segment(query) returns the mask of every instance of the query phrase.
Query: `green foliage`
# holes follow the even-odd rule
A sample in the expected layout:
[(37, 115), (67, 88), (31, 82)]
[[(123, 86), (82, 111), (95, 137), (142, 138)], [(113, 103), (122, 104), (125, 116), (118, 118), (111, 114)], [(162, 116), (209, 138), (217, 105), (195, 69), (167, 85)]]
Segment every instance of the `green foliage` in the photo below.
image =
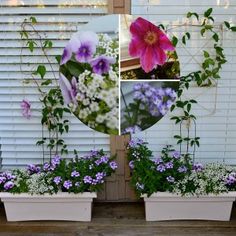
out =
[[(39, 32), (34, 28), (37, 23), (36, 18), (32, 16), (28, 19), (26, 19), (22, 22), (21, 27), (20, 35), (22, 40), (25, 40), (25, 45), (28, 47), (29, 51), (33, 53), (35, 48), (36, 47), (40, 49), (42, 54), (47, 61), (50, 68), (55, 78), (46, 78), (47, 72), (48, 72), (45, 65), (41, 64), (38, 65), (36, 70), (32, 70), (33, 81), (37, 87), (40, 94), (40, 100), (42, 104), (42, 114), (41, 123), (43, 128), (47, 128), (48, 132), (48, 137), (44, 137), (44, 131), (42, 134), (42, 138), (35, 143), (38, 145), (46, 146), (50, 153), (50, 159), (53, 154), (62, 153), (68, 153), (67, 146), (65, 142), (62, 137), (63, 134), (69, 132), (69, 121), (64, 119), (64, 115), (67, 113), (70, 113), (70, 110), (64, 107), (63, 98), (59, 87), (56, 82), (57, 78), (53, 70), (52, 63), (49, 59), (47, 51), (53, 47), (53, 42), (47, 39), (43, 40)], [(35, 38), (34, 35), (39, 41), (39, 43), (36, 43), (36, 39), (32, 39), (28, 36)], [(40, 81), (35, 77), (40, 77), (42, 81)], [(28, 33), (29, 29), (32, 33)], [(51, 86), (50, 88), (47, 86)]]
[[(2, 182), (0, 184), (0, 191), (15, 193), (43, 194), (47, 193), (52, 194), (59, 192), (81, 193), (86, 192), (98, 192), (103, 186), (104, 178), (110, 176), (114, 172), (118, 165), (114, 161), (115, 156), (110, 157), (105, 154), (103, 150), (96, 151), (94, 150), (89, 154), (80, 158), (76, 157), (75, 159), (67, 161), (65, 159), (61, 159), (59, 156), (55, 156), (50, 163), (45, 163), (43, 166), (39, 165), (29, 165), (27, 169), (16, 169), (11, 172), (1, 173)], [(12, 186), (8, 189), (4, 187), (7, 182), (11, 179)], [(86, 176), (89, 181), (85, 181)], [(70, 186), (66, 185), (66, 181)]]
[[(149, 196), (153, 193), (160, 191), (163, 192), (167, 191), (172, 192), (174, 187), (174, 182), (181, 180), (185, 177), (186, 173), (191, 171), (192, 165), (190, 159), (188, 155), (180, 156), (180, 154), (174, 150), (171, 146), (166, 146), (162, 151), (160, 157), (153, 160), (151, 159), (153, 158), (152, 151), (147, 147), (146, 143), (138, 143), (135, 145), (128, 145), (128, 159), (130, 162), (131, 171), (132, 171), (131, 183), (136, 190), (139, 196), (142, 194), (146, 194)], [(180, 168), (185, 168), (185, 171), (181, 171)], [(132, 139), (131, 143), (134, 141)]]

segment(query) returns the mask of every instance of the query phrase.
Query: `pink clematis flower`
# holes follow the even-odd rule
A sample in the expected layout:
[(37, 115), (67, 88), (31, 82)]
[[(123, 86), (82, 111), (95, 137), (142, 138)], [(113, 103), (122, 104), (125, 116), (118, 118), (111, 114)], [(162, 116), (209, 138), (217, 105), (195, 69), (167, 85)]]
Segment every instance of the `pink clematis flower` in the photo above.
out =
[(60, 73), (59, 81), (59, 85), (65, 102), (68, 106), (71, 103), (77, 104), (76, 98), (77, 92), (77, 82), (75, 77), (72, 78), (71, 83), (70, 82), (64, 75)]
[(21, 103), (22, 113), (22, 114), (25, 118), (30, 119), (31, 115), (31, 106), (30, 102), (26, 99), (23, 99)]
[(129, 54), (134, 57), (139, 57), (143, 70), (147, 73), (153, 70), (156, 65), (162, 65), (167, 61), (167, 56), (165, 51), (174, 51), (175, 49), (171, 42), (165, 34), (165, 33), (161, 31), (158, 27), (146, 20), (140, 17), (132, 23), (130, 27), (131, 36), (131, 41), (129, 45)]

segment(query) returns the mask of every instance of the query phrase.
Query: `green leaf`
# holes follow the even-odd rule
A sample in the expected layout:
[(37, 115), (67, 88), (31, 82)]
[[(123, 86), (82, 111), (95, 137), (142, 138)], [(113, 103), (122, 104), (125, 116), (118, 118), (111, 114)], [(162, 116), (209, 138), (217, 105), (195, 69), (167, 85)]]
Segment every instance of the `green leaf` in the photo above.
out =
[(204, 49), (204, 56), (205, 58), (209, 58), (210, 56), (210, 54), (206, 51)]
[(172, 43), (174, 47), (176, 47), (178, 43), (178, 38), (175, 36), (173, 36), (172, 39)]
[(43, 65), (39, 65), (37, 69), (37, 74), (39, 74), (41, 78), (42, 79), (43, 79), (46, 73), (46, 67)]
[(217, 43), (219, 41), (219, 37), (217, 33), (215, 33), (212, 37)]
[(236, 26), (234, 26), (230, 28), (233, 32), (236, 32)]
[(30, 19), (32, 23), (32, 24), (36, 24), (37, 22), (36, 18), (32, 16), (31, 15)]
[(187, 18), (189, 18), (193, 16), (194, 16), (198, 19), (196, 20), (199, 20), (199, 15), (196, 13), (192, 12), (188, 12), (187, 14)]
[(41, 86), (47, 86), (53, 82), (49, 79), (41, 83)]
[(202, 28), (200, 32), (202, 37), (203, 35), (204, 37), (204, 34), (206, 30), (204, 27), (203, 30)]
[(205, 12), (204, 13), (204, 17), (208, 18), (211, 14), (213, 10), (214, 9), (210, 8)]
[(31, 40), (29, 40), (26, 45), (29, 47), (30, 52), (33, 52), (34, 50), (34, 46), (37, 45), (36, 42), (35, 42)]
[(186, 40), (184, 35), (182, 38), (182, 42), (185, 46), (186, 44)]
[(226, 21), (224, 21), (225, 26), (229, 29), (230, 29), (230, 23)]

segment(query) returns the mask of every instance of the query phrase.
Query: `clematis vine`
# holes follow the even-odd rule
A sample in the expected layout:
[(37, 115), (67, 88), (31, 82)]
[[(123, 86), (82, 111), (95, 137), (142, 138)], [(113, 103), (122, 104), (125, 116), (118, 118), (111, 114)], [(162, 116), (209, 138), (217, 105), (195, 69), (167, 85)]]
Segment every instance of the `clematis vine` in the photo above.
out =
[(150, 22), (140, 17), (132, 23), (130, 27), (131, 37), (131, 41), (129, 45), (129, 54), (134, 57), (139, 57), (143, 70), (147, 73), (153, 70), (156, 65), (162, 65), (166, 62), (167, 58), (166, 51), (174, 51), (175, 49), (171, 42), (163, 31), (162, 31), (156, 26)]
[(22, 114), (25, 118), (30, 119), (31, 115), (31, 106), (30, 102), (26, 99), (23, 99), (21, 103), (22, 113)]
[(73, 104), (77, 104), (76, 98), (77, 92), (77, 82), (75, 77), (72, 78), (71, 83), (69, 81), (61, 72), (60, 74), (59, 81), (59, 85), (65, 102), (67, 105), (73, 103)]

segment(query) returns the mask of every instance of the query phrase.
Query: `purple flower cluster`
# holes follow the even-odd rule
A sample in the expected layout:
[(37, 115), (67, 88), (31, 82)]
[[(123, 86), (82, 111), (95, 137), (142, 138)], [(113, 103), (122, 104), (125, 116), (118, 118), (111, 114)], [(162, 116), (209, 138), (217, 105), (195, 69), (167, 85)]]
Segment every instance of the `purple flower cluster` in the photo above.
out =
[(179, 167), (178, 170), (179, 173), (186, 173), (187, 171), (187, 167), (183, 165)]
[(75, 58), (76, 60), (81, 63), (90, 63), (94, 73), (102, 75), (108, 73), (110, 69), (110, 66), (116, 62), (114, 58), (108, 56), (102, 55), (98, 56), (95, 58), (93, 58), (94, 54), (95, 54), (97, 45), (98, 45), (99, 41), (97, 34), (93, 32), (88, 31), (86, 32), (80, 32), (79, 34), (75, 34), (64, 49), (61, 61), (60, 65), (61, 64), (62, 65), (68, 62), (71, 58), (74, 52)]
[(232, 172), (234, 173), (230, 173), (225, 180), (225, 182), (227, 185), (231, 185), (236, 184), (236, 173)]
[(117, 163), (114, 161), (113, 161), (109, 163), (110, 168), (113, 170), (117, 169), (118, 167)]
[(181, 155), (179, 151), (176, 151), (172, 152), (172, 156), (174, 159), (178, 159), (182, 156)]
[(65, 182), (64, 180), (63, 187), (67, 189), (67, 190), (72, 187), (72, 182), (70, 180), (66, 180)]
[(60, 176), (56, 176), (53, 180), (53, 182), (57, 185), (58, 185), (62, 182), (62, 178)]
[(79, 177), (80, 175), (80, 173), (76, 171), (72, 171), (71, 176), (72, 177)]
[(171, 176), (169, 176), (165, 179), (170, 183), (171, 183), (175, 182), (175, 178)]
[(3, 185), (3, 187), (5, 191), (9, 190), (13, 188), (15, 184), (14, 185), (14, 181), (16, 177), (16, 176), (13, 175), (9, 172), (2, 172), (4, 173), (0, 173), (0, 185)]
[(104, 156), (100, 157), (97, 161), (96, 159), (95, 163), (98, 167), (100, 164), (106, 163), (105, 164), (109, 162), (109, 160), (108, 156)]
[(143, 130), (138, 126), (136, 124), (135, 126), (131, 126), (126, 128), (122, 131), (122, 134), (126, 134), (131, 133), (129, 134), (134, 134)]
[(134, 94), (134, 99), (142, 102), (143, 103), (148, 106), (149, 112), (152, 116), (158, 117), (160, 116), (164, 116), (170, 108), (174, 102), (177, 96), (175, 91), (173, 89), (169, 88), (157, 88), (153, 87), (147, 83), (136, 83), (133, 88)]
[(133, 139), (129, 141), (128, 146), (128, 147), (133, 148), (135, 148), (140, 145), (144, 144), (144, 141), (141, 139), (137, 138), (133, 138)]
[(157, 171), (162, 173), (162, 172), (166, 171), (166, 166), (163, 164), (159, 164), (156, 168)]
[(193, 170), (197, 172), (199, 172), (203, 171), (204, 168), (202, 164), (200, 163), (195, 163), (193, 166)]
[(29, 164), (27, 167), (27, 169), (30, 175), (31, 174), (36, 174), (40, 172), (41, 170), (40, 166), (38, 166), (33, 164)]

